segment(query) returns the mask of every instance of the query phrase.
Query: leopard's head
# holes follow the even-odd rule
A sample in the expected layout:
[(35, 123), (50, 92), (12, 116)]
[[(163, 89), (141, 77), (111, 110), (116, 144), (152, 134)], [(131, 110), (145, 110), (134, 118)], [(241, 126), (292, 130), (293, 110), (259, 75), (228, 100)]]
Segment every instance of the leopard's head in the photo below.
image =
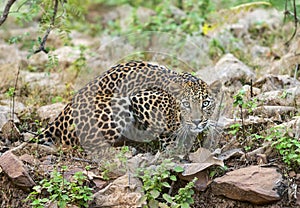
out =
[(215, 100), (207, 84), (203, 81), (189, 74), (184, 76), (186, 81), (183, 85), (183, 92), (181, 97), (179, 100), (181, 115), (181, 123), (183, 127), (187, 130), (192, 133), (197, 134), (203, 131), (208, 128), (211, 124), (211, 117), (214, 111), (215, 107)]

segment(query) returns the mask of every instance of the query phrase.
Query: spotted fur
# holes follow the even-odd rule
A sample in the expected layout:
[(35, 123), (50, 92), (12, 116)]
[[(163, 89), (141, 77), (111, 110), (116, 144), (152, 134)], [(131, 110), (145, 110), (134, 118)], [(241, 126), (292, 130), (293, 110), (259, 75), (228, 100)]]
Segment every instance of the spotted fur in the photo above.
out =
[(56, 119), (46, 129), (39, 137), (40, 143), (49, 144), (61, 144), (65, 146), (81, 145), (85, 149), (92, 151), (96, 151), (101, 147), (107, 145), (114, 145), (126, 139), (143, 142), (155, 140), (160, 140), (166, 146), (177, 139), (184, 140), (196, 137), (201, 132), (207, 128), (210, 124), (210, 118), (215, 106), (215, 102), (206, 83), (200, 79), (188, 73), (184, 73), (180, 74), (163, 66), (151, 63), (139, 61), (131, 61), (114, 66), (81, 89), (77, 93), (72, 100), (64, 109)]

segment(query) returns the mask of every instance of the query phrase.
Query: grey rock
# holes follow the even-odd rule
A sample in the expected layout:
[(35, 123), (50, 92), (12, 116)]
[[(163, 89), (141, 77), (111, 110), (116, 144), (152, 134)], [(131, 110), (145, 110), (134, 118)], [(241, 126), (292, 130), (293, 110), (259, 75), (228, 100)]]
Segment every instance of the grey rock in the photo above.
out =
[(53, 104), (52, 104), (40, 107), (37, 111), (38, 116), (42, 119), (40, 120), (49, 120), (51, 122), (57, 117), (60, 112), (64, 109), (65, 105), (66, 104), (60, 103), (55, 103)]
[(135, 178), (130, 175), (125, 175), (118, 178), (113, 182), (106, 187), (94, 194), (93, 197), (91, 204), (91, 207), (111, 207), (111, 206), (120, 208), (123, 207), (142, 207), (141, 201), (140, 200), (143, 195), (143, 193), (141, 189), (142, 186), (141, 181), (136, 178)]
[(265, 92), (257, 96), (256, 97), (258, 102), (260, 102), (264, 104), (265, 105), (286, 106), (289, 106), (293, 107), (298, 106), (300, 105), (300, 87), (295, 87), (291, 88), (279, 90), (277, 90), (266, 92)]
[[(12, 119), (11, 110), (11, 108), (7, 106), (4, 106), (0, 105), (0, 128), (1, 130), (5, 123), (6, 123), (10, 120)], [(14, 114), (14, 116), (13, 121), (17, 123), (20, 122), (16, 114)]]
[(210, 84), (216, 81), (220, 80), (223, 84), (232, 86), (233, 85), (240, 85), (240, 86), (237, 87), (241, 87), (241, 81), (246, 80), (250, 81), (255, 79), (255, 74), (252, 69), (251, 69), (231, 54), (226, 54), (218, 61), (214, 67), (203, 69), (198, 71), (197, 74), (204, 80)]
[(288, 75), (276, 75), (268, 74), (258, 79), (253, 85), (255, 87), (259, 88), (264, 92), (275, 90), (285, 89), (300, 86), (300, 81), (299, 81)]

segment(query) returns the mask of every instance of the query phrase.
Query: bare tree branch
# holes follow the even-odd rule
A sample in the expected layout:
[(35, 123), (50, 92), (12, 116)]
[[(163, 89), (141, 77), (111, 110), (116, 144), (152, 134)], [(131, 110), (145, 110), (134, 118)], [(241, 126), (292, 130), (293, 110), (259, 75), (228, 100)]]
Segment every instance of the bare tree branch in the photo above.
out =
[(5, 22), (7, 18), (11, 7), (16, 1), (17, 0), (8, 0), (8, 1), (5, 7), (2, 15), (0, 19), (0, 26)]
[(54, 5), (54, 10), (53, 14), (49, 27), (48, 27), (42, 40), (38, 49), (34, 51), (34, 54), (41, 52), (41, 51), (47, 54), (49, 52), (45, 47), (46, 42), (50, 33), (53, 28), (55, 23), (55, 19), (57, 14), (58, 6), (58, 1), (60, 0), (55, 0)]
[(294, 18), (294, 31), (292, 35), (289, 40), (285, 43), (285, 45), (289, 45), (290, 41), (294, 38), (296, 34), (298, 29), (298, 25), (299, 19), (297, 17), (297, 10), (295, 0), (293, 0), (293, 14), (290, 13), (292, 12), (288, 12), (286, 8), (285, 15), (288, 14), (292, 15)]

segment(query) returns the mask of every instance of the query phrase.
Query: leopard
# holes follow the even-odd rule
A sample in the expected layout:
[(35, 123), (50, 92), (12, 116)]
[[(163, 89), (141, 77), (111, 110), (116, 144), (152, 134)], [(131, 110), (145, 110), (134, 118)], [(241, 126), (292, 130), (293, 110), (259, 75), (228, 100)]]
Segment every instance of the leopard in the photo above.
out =
[(182, 145), (187, 147), (189, 142), (193, 142), (194, 138), (212, 125), (212, 121), (211, 117), (215, 108), (215, 99), (207, 83), (201, 79), (187, 72), (178, 72), (163, 65), (145, 61), (136, 61), (135, 60), (120, 63), (113, 66), (80, 89), (74, 96), (52, 123), (50, 123), (42, 133), (37, 136), (39, 143), (46, 145), (61, 145), (65, 147), (80, 146), (84, 149), (90, 152), (97, 152), (101, 147), (110, 146), (115, 146), (123, 143), (128, 140), (130, 141), (141, 142), (159, 141), (164, 148), (178, 146)]

